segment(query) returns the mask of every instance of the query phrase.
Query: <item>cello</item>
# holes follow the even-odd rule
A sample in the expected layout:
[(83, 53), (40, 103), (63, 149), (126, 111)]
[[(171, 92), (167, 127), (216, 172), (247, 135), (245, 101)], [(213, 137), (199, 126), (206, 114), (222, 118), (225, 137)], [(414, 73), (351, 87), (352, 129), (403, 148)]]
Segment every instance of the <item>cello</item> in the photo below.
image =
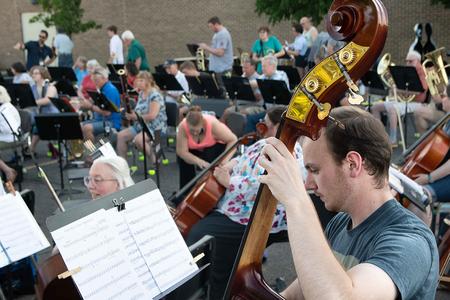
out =
[[(335, 0), (332, 4), (327, 17), (327, 30), (334, 39), (348, 42), (346, 46), (324, 59), (311, 70), (296, 88), (292, 97), (288, 108), (280, 124), (276, 137), (286, 144), (288, 150), (292, 152), (296, 141), (301, 136), (307, 136), (315, 141), (319, 137), (320, 129), (326, 125), (331, 108), (335, 105), (347, 88), (351, 87), (351, 93), (357, 92), (353, 81), (363, 76), (374, 62), (382, 50), (387, 34), (387, 13), (383, 4), (378, 0), (365, 1)], [(233, 269), (227, 288), (224, 299), (243, 299), (248, 300), (285, 299), (270, 288), (263, 278), (261, 262), (272, 224), (272, 220), (276, 210), (277, 202), (266, 185), (261, 184), (253, 208)]]
[(255, 140), (264, 135), (267, 128), (264, 123), (257, 123), (257, 129), (258, 133), (250, 133), (238, 139), (235, 143), (212, 162), (209, 167), (203, 170), (194, 178), (181, 190), (170, 198), (170, 200), (180, 197), (190, 190), (186, 197), (178, 206), (172, 214), (175, 221), (182, 235), (186, 238), (193, 225), (206, 216), (216, 205), (225, 192), (225, 188), (216, 180), (213, 174), (213, 168), (226, 160), (238, 145), (245, 145)]
[[(36, 292), (36, 298), (39, 300), (60, 300), (58, 299), (77, 300), (82, 299), (79, 294), (72, 277), (63, 278), (59, 278), (59, 275), (67, 271), (68, 269), (64, 262), (60, 253), (58, 253), (53, 255), (37, 266), (37, 280), (35, 288)], [(65, 209), (52, 186), (45, 173), (38, 165), (37, 167), (39, 173), (46, 183), (61, 212), (65, 212)]]

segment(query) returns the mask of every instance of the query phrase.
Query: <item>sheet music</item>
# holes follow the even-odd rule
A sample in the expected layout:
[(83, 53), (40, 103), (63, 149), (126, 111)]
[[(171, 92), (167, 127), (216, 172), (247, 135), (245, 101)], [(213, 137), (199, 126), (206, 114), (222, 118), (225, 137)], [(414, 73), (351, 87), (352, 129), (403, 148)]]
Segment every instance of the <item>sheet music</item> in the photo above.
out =
[(142, 284), (132, 266), (125, 252), (117, 233), (111, 223), (105, 210), (101, 209), (89, 215), (56, 230), (51, 233), (69, 270), (73, 270), (80, 267), (80, 271), (72, 276), (81, 294), (84, 299), (149, 299), (149, 293)]
[(131, 263), (137, 275), (142, 283), (147, 289), (150, 293), (151, 298), (157, 295), (161, 292), (160, 291), (137, 245), (125, 220), (123, 213), (119, 212), (116, 208), (114, 208), (107, 210), (111, 224), (114, 228), (113, 231), (118, 233), (119, 237)]
[(103, 145), (99, 148), (100, 151), (104, 157), (117, 157), (117, 155), (114, 149), (110, 143), (109, 142)]
[(50, 246), (48, 241), (20, 195), (16, 191), (15, 196), (11, 194), (0, 196), (0, 268), (38, 252)]
[(130, 201), (126, 202), (126, 208), (123, 212), (133, 236), (159, 288), (162, 292), (169, 288), (183, 278), (193, 273), (198, 269), (197, 265), (193, 261), (192, 256), (165, 204), (164, 200), (159, 190), (153, 190)]

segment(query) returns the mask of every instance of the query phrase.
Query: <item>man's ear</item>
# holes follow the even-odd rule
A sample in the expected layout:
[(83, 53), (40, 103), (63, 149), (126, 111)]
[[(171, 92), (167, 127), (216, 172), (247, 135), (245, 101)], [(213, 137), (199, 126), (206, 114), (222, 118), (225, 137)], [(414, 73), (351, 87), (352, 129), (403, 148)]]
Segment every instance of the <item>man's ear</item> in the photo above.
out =
[(350, 173), (350, 177), (355, 177), (360, 174), (363, 169), (363, 159), (361, 155), (357, 152), (355, 151), (351, 151), (347, 153), (345, 161), (348, 166)]

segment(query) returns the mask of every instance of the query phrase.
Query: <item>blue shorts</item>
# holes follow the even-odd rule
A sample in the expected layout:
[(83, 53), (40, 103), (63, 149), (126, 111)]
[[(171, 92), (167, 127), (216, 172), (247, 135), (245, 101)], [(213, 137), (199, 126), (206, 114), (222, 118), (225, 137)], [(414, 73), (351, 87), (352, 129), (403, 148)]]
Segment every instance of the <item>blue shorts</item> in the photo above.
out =
[(94, 136), (104, 133), (106, 133), (105, 128), (106, 127), (112, 128), (112, 123), (109, 121), (90, 120), (88, 120), (81, 123), (82, 126), (89, 124), (91, 124), (93, 128), (93, 132)]

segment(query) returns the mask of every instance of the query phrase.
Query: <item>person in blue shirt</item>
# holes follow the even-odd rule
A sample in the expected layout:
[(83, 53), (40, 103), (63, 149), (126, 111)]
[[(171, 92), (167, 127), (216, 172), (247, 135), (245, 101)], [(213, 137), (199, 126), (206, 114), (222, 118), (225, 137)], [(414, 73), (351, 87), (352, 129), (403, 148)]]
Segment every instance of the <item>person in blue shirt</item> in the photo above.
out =
[[(120, 112), (111, 112), (107, 110), (103, 110), (92, 101), (90, 100), (83, 100), (80, 104), (82, 108), (90, 110), (94, 113), (94, 119), (86, 121), (82, 123), (82, 129), (85, 141), (87, 139), (94, 141), (96, 135), (107, 133), (113, 128), (120, 132), (121, 126), (121, 119)], [(113, 104), (119, 109), (120, 107), (120, 94), (116, 87), (108, 80), (108, 71), (102, 67), (98, 67), (93, 70), (92, 78), (97, 88), (97, 91), (101, 93)]]
[(28, 71), (34, 66), (39, 65), (46, 66), (52, 63), (56, 57), (51, 48), (45, 44), (48, 37), (48, 32), (45, 30), (41, 30), (39, 34), (39, 39), (36, 41), (29, 41), (26, 43), (18, 42), (14, 47), (15, 49), (20, 50), (27, 50), (27, 63), (26, 65)]
[(87, 68), (87, 58), (83, 56), (79, 56), (76, 60), (73, 66), (73, 69), (75, 73), (77, 80), (77, 86), (80, 87), (85, 76), (89, 74)]
[(251, 50), (252, 52), (252, 59), (258, 62), (257, 70), (261, 75), (262, 69), (261, 62), (262, 58), (268, 55), (272, 55), (279, 58), (285, 55), (285, 52), (279, 40), (274, 36), (270, 34), (270, 30), (267, 26), (263, 26), (258, 29), (259, 37), (254, 43)]

